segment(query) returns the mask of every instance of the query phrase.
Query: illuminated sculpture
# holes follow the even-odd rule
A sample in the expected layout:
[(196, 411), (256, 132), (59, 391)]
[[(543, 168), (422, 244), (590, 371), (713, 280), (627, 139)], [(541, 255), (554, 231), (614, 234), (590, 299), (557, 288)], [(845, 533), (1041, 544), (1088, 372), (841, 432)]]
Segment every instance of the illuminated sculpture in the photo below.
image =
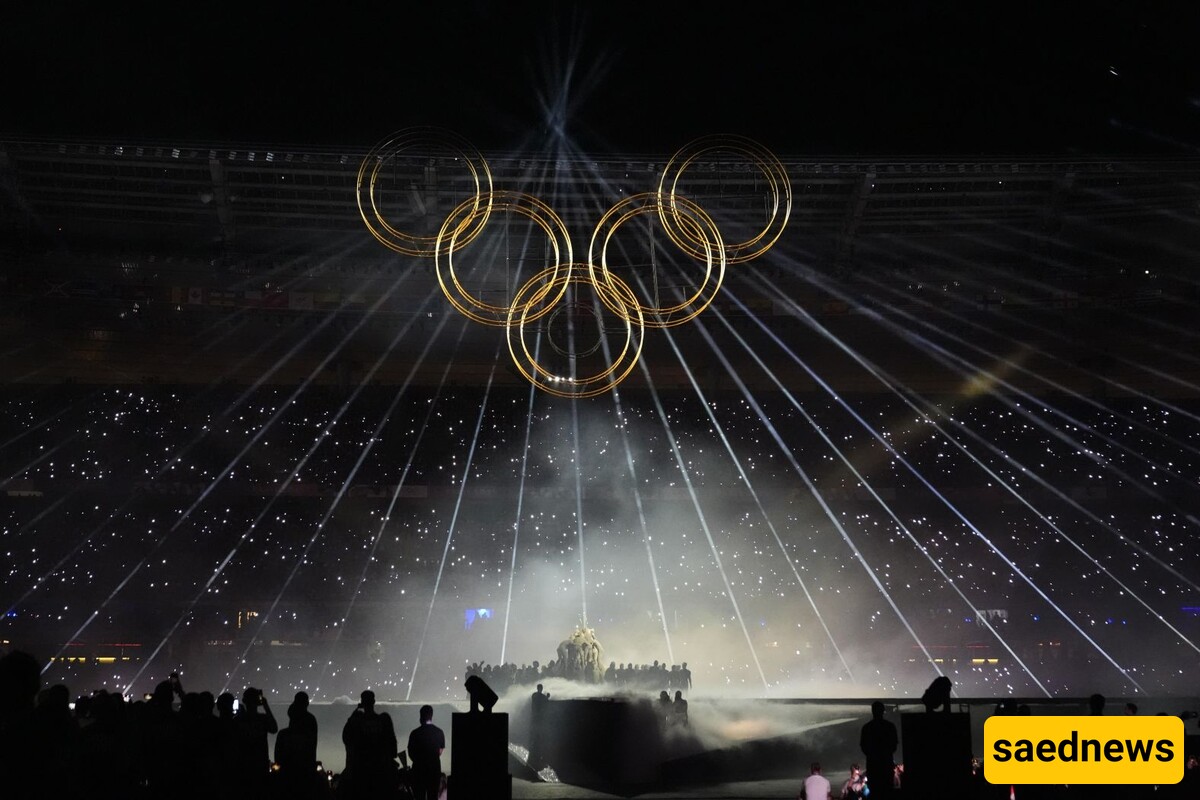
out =
[(584, 627), (577, 627), (571, 636), (561, 642), (557, 648), (559, 675), (564, 678), (591, 683), (599, 683), (603, 681), (603, 650), (592, 628)]
[[(560, 217), (542, 200), (527, 194), (493, 189), (491, 171), (479, 151), (455, 133), (432, 128), (412, 128), (395, 133), (372, 148), (358, 169), (356, 192), (359, 211), (370, 233), (385, 246), (404, 255), (433, 259), (440, 290), (456, 310), (475, 322), (505, 328), (509, 352), (520, 373), (540, 390), (562, 397), (585, 398), (611, 390), (631, 372), (641, 353), (644, 327), (665, 328), (689, 322), (710, 305), (722, 286), (727, 267), (761, 256), (777, 242), (790, 217), (792, 201), (790, 182), (783, 164), (770, 151), (748, 138), (730, 135), (704, 136), (684, 146), (668, 160), (657, 190), (624, 198), (602, 215), (592, 234), (586, 264), (574, 264), (569, 232)], [(517, 214), (535, 223), (548, 236), (548, 266), (524, 283), (505, 305), (492, 304), (466, 290), (454, 269), (454, 254), (477, 238), (494, 214)], [(379, 182), (381, 172), (408, 151), (447, 153), (468, 172), (473, 192), (446, 216), (435, 236), (423, 236), (399, 230), (382, 215)], [(613, 274), (608, 262), (608, 249), (616, 230), (644, 213), (656, 216), (672, 243), (684, 253), (704, 264), (703, 278), (694, 294), (673, 305), (639, 301), (635, 286)], [(749, 158), (760, 171), (773, 199), (766, 223), (757, 234), (737, 243), (727, 244), (708, 212), (682, 194), (681, 179), (699, 158), (715, 152), (730, 152)], [(599, 340), (580, 352), (573, 338), (564, 344), (549, 336), (551, 347), (568, 360), (567, 372), (549, 369), (525, 343), (527, 327), (540, 320), (552, 320), (565, 315), (589, 316), (595, 321), (601, 340), (611, 329), (602, 323), (602, 308), (617, 319), (612, 329), (625, 337), (620, 348)], [(580, 355), (591, 356), (602, 346), (609, 365), (588, 375)], [(574, 299), (580, 293), (593, 295), (593, 304)]]

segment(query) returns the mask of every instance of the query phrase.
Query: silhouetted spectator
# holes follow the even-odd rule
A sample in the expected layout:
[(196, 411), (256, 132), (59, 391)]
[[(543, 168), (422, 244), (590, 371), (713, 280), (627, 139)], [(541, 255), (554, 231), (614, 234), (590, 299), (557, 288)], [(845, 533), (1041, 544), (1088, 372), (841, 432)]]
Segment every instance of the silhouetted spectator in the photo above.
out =
[(878, 800), (889, 797), (893, 794), (894, 768), (894, 755), (898, 745), (898, 735), (895, 725), (884, 718), (885, 707), (881, 701), (874, 701), (871, 707), (872, 719), (863, 726), (860, 736), (860, 748), (865, 757), (867, 777), (872, 797)]
[(37, 777), (38, 788), (47, 795), (66, 794), (74, 788), (70, 780), (74, 775), (76, 750), (78, 742), (78, 725), (70, 710), (70, 694), (65, 686), (58, 684), (38, 693), (29, 732), (32, 738), (32, 759), (20, 766), (23, 773)]
[(1106, 699), (1102, 694), (1096, 693), (1090, 696), (1088, 700), (1089, 714), (1096, 716), (1103, 715), (1106, 703)]
[(316, 768), (317, 738), (318, 733), (316, 719), (308, 710), (308, 695), (299, 691), (287, 711), (288, 725), (278, 732), (275, 743), (275, 759), (279, 769), (278, 776), (281, 794), (289, 798), (307, 798), (314, 797), (319, 786)]
[(278, 733), (278, 725), (270, 709), (265, 696), (260, 690), (250, 687), (243, 692), (242, 703), (234, 718), (231, 759), (229, 766), (231, 782), (235, 796), (261, 798), (267, 789), (271, 763), (268, 734)]
[(123, 797), (134, 796), (138, 781), (135, 772), (133, 748), (129, 746), (130, 734), (126, 703), (121, 695), (101, 691), (95, 695), (90, 702), (92, 722), (81, 731), (78, 764), (80, 782), (86, 786), (89, 795), (95, 797)]
[(139, 769), (153, 797), (180, 797), (182, 793), (185, 751), (183, 724), (174, 708), (176, 681), (164, 680), (157, 685), (149, 700), (145, 702), (140, 711), (141, 753), (141, 764)]
[(546, 713), (550, 695), (543, 691), (543, 685), (539, 683), (531, 697), (530, 732), (530, 744), (529, 765), (539, 770), (544, 764), (545, 754), (544, 750), (545, 742)]
[(412, 765), (413, 794), (416, 800), (438, 800), (442, 773), (440, 759), (445, 747), (445, 737), (443, 731), (432, 723), (433, 711), (431, 706), (425, 705), (420, 708), (419, 717), (420, 725), (410, 732), (407, 749)]
[(180, 782), (189, 797), (208, 798), (218, 794), (220, 785), (219, 776), (223, 767), (219, 726), (220, 722), (213, 714), (215, 699), (210, 692), (184, 694), (179, 714), (183, 735), (184, 764)]
[(399, 783), (398, 766), (394, 760), (397, 753), (397, 742), (392, 721), (388, 714), (375, 712), (375, 696), (372, 690), (364, 690), (361, 695), (361, 702), (343, 726), (342, 738), (346, 751), (346, 765), (340, 790), (349, 797), (360, 798), (387, 796), (394, 792)]
[(0, 658), (0, 775), (11, 787), (6, 786), (5, 794), (17, 798), (43, 796), (35, 787), (43, 776), (38, 773), (34, 759), (37, 754), (37, 747), (33, 735), (35, 701), (40, 685), (40, 664), (30, 655), (20, 651), (14, 651)]

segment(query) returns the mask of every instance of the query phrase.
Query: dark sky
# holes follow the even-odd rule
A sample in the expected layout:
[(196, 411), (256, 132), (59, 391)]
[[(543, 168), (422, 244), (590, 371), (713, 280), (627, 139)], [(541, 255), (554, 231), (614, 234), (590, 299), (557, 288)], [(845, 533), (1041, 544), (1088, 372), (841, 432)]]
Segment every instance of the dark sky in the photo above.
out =
[(1200, 19), (1193, 3), (907, 3), (889, 4), (745, 2), (613, 2), (389, 3), (365, 14), (357, 4), (246, 4), (146, 5), (127, 11), (109, 4), (23, 4), (0, 33), (2, 133), (227, 142), (369, 145), (396, 129), (415, 124), (447, 124), (483, 147), (539, 147), (555, 116), (546, 108), (566, 100), (557, 116), (574, 142), (588, 151), (657, 152), (709, 132), (755, 135), (781, 154), (1164, 152), (1192, 154), (1200, 137), (1200, 62), (1195, 41)]

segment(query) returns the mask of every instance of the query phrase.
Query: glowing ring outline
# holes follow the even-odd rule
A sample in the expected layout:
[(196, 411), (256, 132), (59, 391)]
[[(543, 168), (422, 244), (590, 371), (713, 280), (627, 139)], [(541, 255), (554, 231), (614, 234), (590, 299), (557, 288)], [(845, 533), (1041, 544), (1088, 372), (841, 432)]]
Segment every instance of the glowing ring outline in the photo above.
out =
[[(725, 246), (728, 264), (743, 263), (763, 255), (775, 244), (788, 224), (792, 208), (792, 195), (790, 179), (782, 162), (769, 150), (757, 142), (745, 137), (725, 134), (700, 137), (687, 144), (675, 153), (664, 168), (659, 184), (659, 192), (667, 197), (671, 212), (667, 215), (665, 207), (660, 213), (664, 227), (677, 246), (697, 258), (703, 257), (696, 248), (699, 242), (673, 225), (677, 217), (675, 202), (680, 178), (696, 159), (706, 153), (718, 150), (738, 152), (749, 156), (768, 182), (773, 198), (773, 208), (765, 226), (757, 235), (745, 241)], [(784, 203), (783, 217), (779, 220), (781, 198)], [(778, 230), (771, 231), (778, 219)]]
[[(626, 341), (620, 352), (606, 370), (583, 379), (561, 379), (538, 362), (530, 352), (525, 340), (525, 325), (532, 320), (511, 314), (506, 329), (506, 338), (510, 354), (518, 371), (537, 388), (552, 395), (571, 399), (593, 397), (611, 390), (626, 378), (638, 361), (643, 346), (645, 325), (640, 310), (633, 306), (633, 315), (617, 314), (626, 327)], [(632, 290), (615, 275), (611, 286), (595, 281), (585, 272), (573, 267), (582, 265), (564, 265), (568, 267), (565, 275), (556, 275), (543, 287), (535, 287), (558, 267), (549, 268), (532, 277), (518, 290), (513, 306), (518, 307), (517, 301), (531, 286), (541, 297), (553, 290), (554, 284), (560, 282), (565, 286), (571, 283), (587, 284), (593, 287), (601, 299), (602, 305), (612, 310), (610, 303), (620, 304), (624, 302), (637, 303)], [(523, 363), (513, 343), (514, 328), (520, 343), (520, 349), (533, 372)], [(631, 341), (635, 338), (634, 327), (637, 328), (635, 348), (630, 356)], [(628, 363), (619, 374), (615, 374), (628, 356)], [(565, 385), (580, 387), (569, 391), (559, 388)], [(616, 292), (617, 298), (604, 298), (609, 292)], [(589, 388), (588, 384), (606, 382), (601, 385)]]
[[(464, 138), (451, 131), (430, 127), (414, 127), (398, 131), (375, 145), (361, 162), (356, 178), (356, 199), (361, 218), (372, 235), (382, 244), (392, 250), (405, 255), (427, 258), (435, 255), (436, 237), (415, 235), (403, 232), (391, 225), (381, 212), (376, 194), (376, 184), (380, 171), (386, 163), (405, 150), (421, 145), (431, 145), (436, 148), (457, 153), (471, 173), (475, 186), (474, 202), (477, 206), (490, 197), (493, 188), (490, 168), (480, 152)], [(474, 239), (486, 224), (489, 209), (485, 208), (474, 228), (465, 232), (458, 244), (460, 248)], [(367, 187), (367, 204), (379, 228), (373, 223), (364, 206), (364, 181)]]
[[(502, 306), (487, 303), (471, 294), (459, 281), (453, 265), (453, 253), (461, 247), (457, 240), (459, 233), (470, 226), (477, 215), (489, 216), (499, 212), (510, 211), (522, 214), (535, 222), (549, 237), (553, 251), (552, 262), (554, 266), (537, 273), (541, 275), (549, 271), (556, 275), (560, 267), (570, 273), (573, 251), (569, 233), (562, 219), (545, 203), (536, 197), (525, 193), (501, 190), (489, 193), (485, 210), (479, 210), (475, 198), (465, 200), (448, 214), (437, 236), (434, 251), (434, 268), (439, 285), (447, 299), (457, 311), (476, 322), (495, 327), (507, 325), (512, 314), (516, 312), (527, 315), (530, 307), (545, 301), (555, 283), (552, 278), (522, 306), (517, 304), (518, 293), (508, 305)], [(550, 312), (566, 290), (564, 283), (558, 293), (530, 318), (531, 322)], [(446, 255), (445, 270), (453, 287), (453, 292), (443, 274), (442, 257), (444, 251)], [(461, 223), (456, 223), (456, 218), (463, 214), (467, 215)], [(565, 246), (566, 260), (562, 260), (562, 250)]]
[[(702, 207), (685, 197), (674, 197), (674, 209), (671, 216), (697, 240), (705, 245), (699, 256), (705, 263), (704, 279), (694, 294), (677, 305), (656, 307), (642, 304), (635, 297), (633, 305), (644, 318), (644, 326), (652, 328), (667, 328), (685, 323), (702, 313), (714, 300), (722, 285), (726, 266), (725, 248), (718, 228)], [(664, 197), (660, 193), (650, 192), (628, 196), (607, 211), (595, 227), (589, 247), (587, 267), (593, 282), (606, 282), (612, 290), (610, 281), (617, 278), (607, 267), (607, 249), (612, 236), (618, 228), (636, 216), (647, 213), (663, 214)], [(599, 250), (600, 280), (596, 276), (596, 251), (597, 239), (603, 232), (602, 245)], [(704, 295), (712, 279), (714, 260), (719, 264), (716, 277), (707, 299)], [(626, 312), (616, 305), (608, 305), (610, 311), (623, 316)], [(601, 294), (602, 301), (612, 295)], [(677, 312), (687, 312), (676, 318)], [(616, 221), (609, 223), (615, 215)]]

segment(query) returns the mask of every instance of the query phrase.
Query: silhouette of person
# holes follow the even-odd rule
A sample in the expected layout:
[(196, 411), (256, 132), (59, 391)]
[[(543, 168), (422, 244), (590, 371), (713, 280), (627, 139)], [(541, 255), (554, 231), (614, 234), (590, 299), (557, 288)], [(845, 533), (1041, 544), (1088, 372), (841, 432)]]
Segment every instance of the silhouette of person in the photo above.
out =
[(676, 690), (671, 709), (671, 718), (674, 725), (680, 727), (688, 727), (688, 701), (682, 697), (682, 691)]
[(350, 778), (341, 785), (348, 797), (361, 798), (391, 795), (398, 783), (398, 768), (394, 760), (397, 754), (397, 742), (392, 721), (388, 714), (375, 712), (375, 696), (372, 690), (365, 690), (360, 694), (361, 702), (343, 726), (342, 738), (346, 753), (346, 767), (343, 776)]
[(433, 724), (433, 708), (427, 704), (420, 708), (419, 717), (420, 725), (410, 732), (407, 749), (412, 765), (413, 792), (415, 800), (438, 800), (442, 773), (440, 757), (445, 747), (445, 737), (443, 731)]
[(894, 773), (894, 754), (898, 745), (898, 735), (895, 725), (884, 717), (885, 706), (881, 701), (874, 701), (871, 707), (872, 719), (862, 727), (860, 737), (860, 748), (865, 757), (867, 778), (872, 797), (878, 800), (892, 796)]
[(530, 745), (529, 764), (536, 769), (540, 769), (544, 764), (544, 752), (546, 717), (547, 705), (551, 696), (543, 691), (543, 685), (539, 683), (531, 697)]
[(656, 710), (661, 728), (667, 727), (671, 720), (672, 704), (670, 696), (666, 690), (662, 690), (660, 693)]
[(40, 751), (39, 756), (50, 780), (60, 789), (71, 788), (67, 781), (73, 766), (73, 759), (79, 736), (79, 725), (69, 708), (70, 698), (69, 691), (65, 685), (56, 684), (39, 693), (33, 719), (35, 737)]
[(281, 795), (290, 798), (309, 798), (315, 795), (317, 787), (316, 759), (317, 739), (317, 725), (315, 717), (308, 710), (308, 695), (299, 691), (287, 711), (288, 725), (278, 733), (275, 744), (275, 760), (278, 764)]
[(173, 706), (176, 689), (176, 681), (166, 680), (157, 684), (152, 694), (140, 709), (139, 723), (141, 731), (142, 745), (139, 749), (139, 771), (152, 796), (178, 796), (181, 792), (184, 752), (184, 735), (182, 721)]
[(5, 786), (5, 795), (21, 798), (45, 795), (34, 788), (42, 776), (38, 774), (37, 747), (33, 734), (36, 697), (40, 687), (41, 666), (33, 656), (22, 651), (12, 651), (0, 659), (0, 772), (13, 787)]
[(230, 767), (235, 792), (246, 797), (261, 797), (267, 792), (271, 764), (268, 735), (278, 733), (278, 725), (270, 709), (265, 696), (259, 689), (248, 687), (243, 693), (241, 705), (233, 720), (233, 757)]
[(181, 751), (183, 755), (177, 786), (183, 790), (176, 795), (182, 798), (208, 798), (220, 793), (221, 779), (220, 769), (225, 765), (220, 759), (218, 727), (219, 721), (214, 714), (215, 697), (209, 692), (190, 692), (185, 694), (180, 704), (179, 717), (182, 726), (183, 742)]

